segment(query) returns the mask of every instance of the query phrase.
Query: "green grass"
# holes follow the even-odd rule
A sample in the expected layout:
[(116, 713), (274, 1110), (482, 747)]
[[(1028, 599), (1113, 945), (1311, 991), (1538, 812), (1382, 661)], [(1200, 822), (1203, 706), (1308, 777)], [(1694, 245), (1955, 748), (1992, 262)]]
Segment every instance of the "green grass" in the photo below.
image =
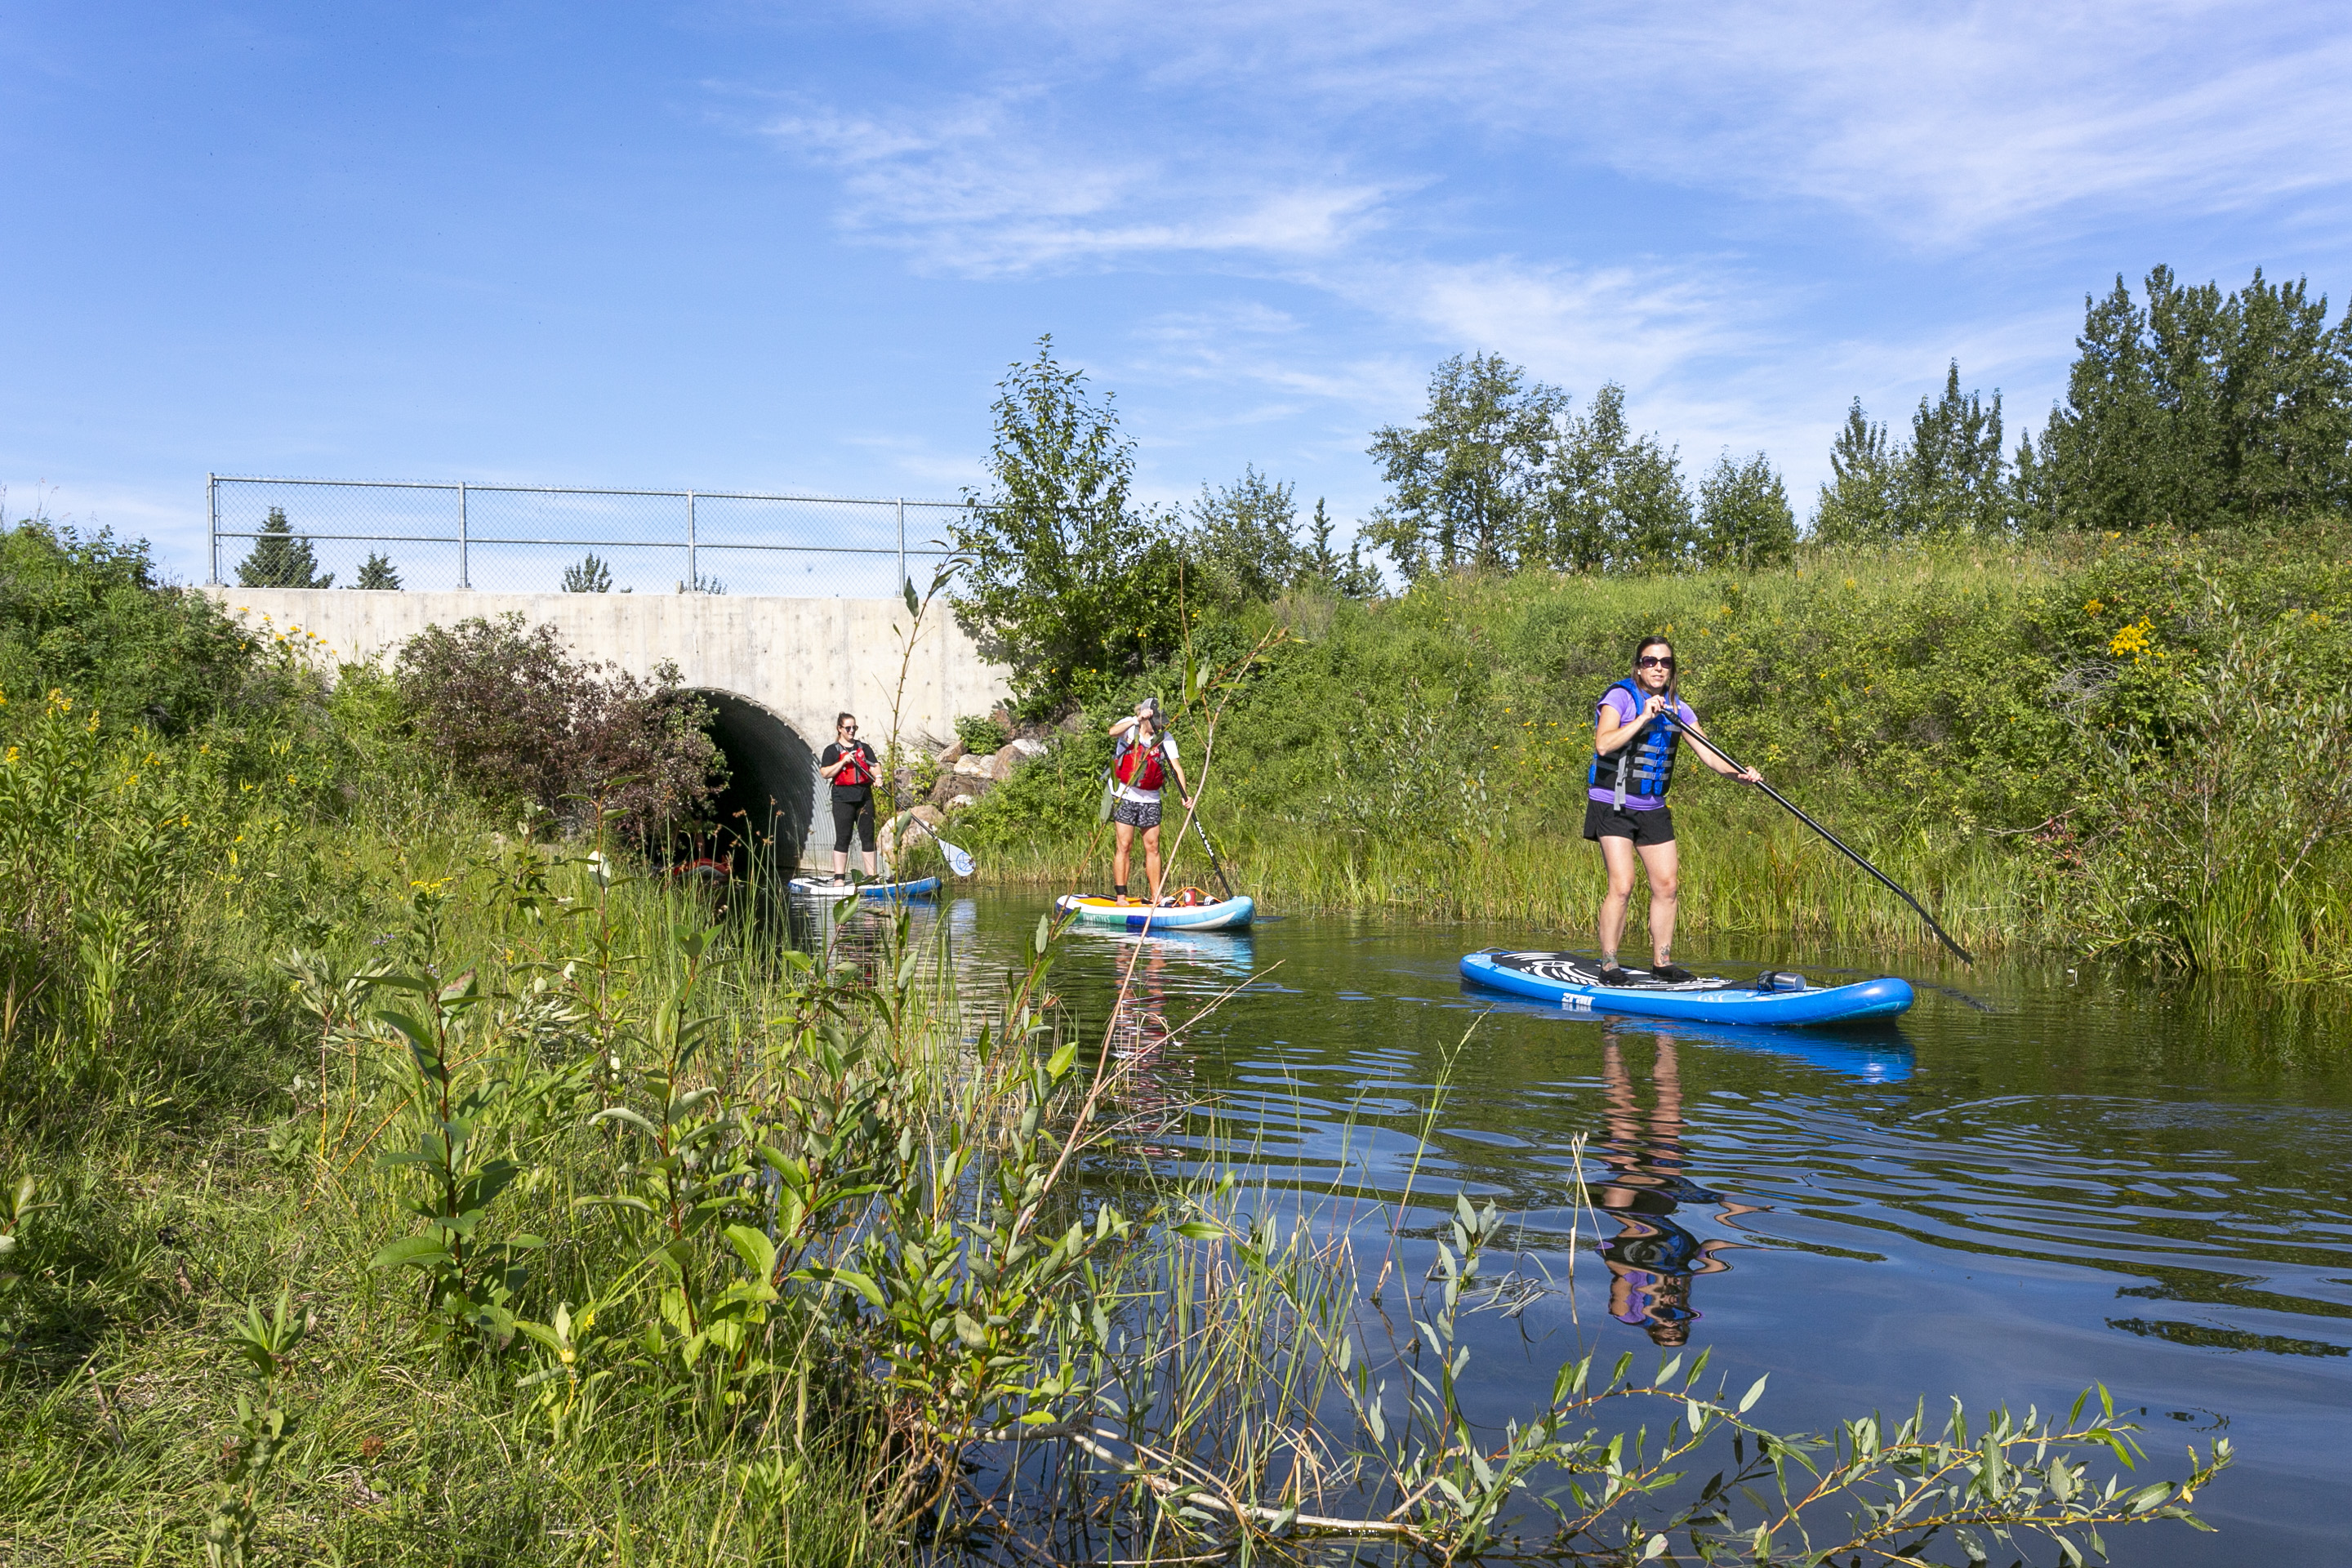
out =
[[(1909, 889), (1971, 949), (2045, 948), (2297, 980), (2352, 978), (2352, 921), (2333, 889), (2352, 872), (2352, 579), (2339, 530), (2294, 537), (1928, 547), (1897, 553), (1820, 551), (1778, 572), (1615, 578), (1531, 574), (1433, 581), (1388, 604), (1285, 601), (1251, 620), (1200, 625), (1198, 650), (1226, 676), (1177, 726), (1197, 776), (1208, 711), (1223, 701), (1205, 819), (1239, 875), (1273, 906), (1504, 920), (1584, 939), (1601, 893), (1597, 853), (1580, 837), (1592, 705), (1647, 632), (1675, 638), (1684, 691), (1715, 737)], [(1686, 757), (1671, 796), (1684, 852), (1680, 931), (1817, 937), (1902, 948), (1933, 943), (1915, 914), (1769, 801), (1728, 787)], [(1081, 738), (1009, 782), (958, 824), (1001, 877), (1060, 885), (1108, 882), (1092, 815), (1100, 747)], [(1103, 696), (1106, 711), (1142, 690), (1182, 689), (1171, 669)], [(1180, 876), (1206, 885), (1205, 858), (1190, 844)], [(1254, 661), (1244, 653), (1271, 627), (1281, 635)]]

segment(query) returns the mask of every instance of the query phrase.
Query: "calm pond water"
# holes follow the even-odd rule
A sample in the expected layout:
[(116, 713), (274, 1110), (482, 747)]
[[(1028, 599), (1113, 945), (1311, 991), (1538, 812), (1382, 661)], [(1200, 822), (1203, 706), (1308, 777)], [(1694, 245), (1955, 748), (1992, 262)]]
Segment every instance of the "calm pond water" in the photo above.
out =
[[(1652, 1366), (1653, 1343), (1709, 1347), (1733, 1389), (1771, 1373), (1759, 1419), (1786, 1432), (1927, 1400), (2064, 1408), (2094, 1380), (2143, 1421), (2145, 1447), (2177, 1472), (2181, 1444), (2227, 1434), (2240, 1459), (2199, 1502), (2216, 1536), (2168, 1523), (2108, 1534), (2118, 1562), (2137, 1564), (2338, 1564), (2352, 1559), (2352, 1013), (2340, 997), (2228, 985), (2178, 985), (2026, 963), (1964, 968), (1729, 939), (1677, 954), (1700, 971), (1794, 966), (1816, 977), (1899, 972), (1920, 988), (1920, 1004), (1896, 1024), (1846, 1035), (1732, 1031), (1570, 1016), (1465, 988), (1455, 962), (1478, 946), (1549, 944), (1523, 931), (1346, 917), (1294, 917), (1244, 934), (1139, 939), (1072, 934), (1055, 986), (1089, 1028), (1101, 1028), (1124, 961), (1141, 946), (1126, 1046), (1175, 1121), (1158, 1146), (1171, 1163), (1200, 1151), (1211, 1110), (1266, 1183), (1321, 1194), (1340, 1171), (1391, 1201), (1404, 1192), (1412, 1141), (1438, 1094), (1433, 1132), (1412, 1192), (1433, 1236), (1459, 1190), (1505, 1211), (1516, 1256), (1490, 1261), (1544, 1286), (1516, 1319), (1478, 1314), (1476, 1398), (1497, 1424), (1540, 1396), (1559, 1363), (1595, 1346)], [(1045, 900), (1002, 892), (944, 906), (959, 966), (976, 975), (1017, 963)], [(1581, 1133), (1605, 1244), (1571, 1239), (1571, 1140)], [(1211, 998), (1239, 986), (1210, 1016), (1189, 1023)]]

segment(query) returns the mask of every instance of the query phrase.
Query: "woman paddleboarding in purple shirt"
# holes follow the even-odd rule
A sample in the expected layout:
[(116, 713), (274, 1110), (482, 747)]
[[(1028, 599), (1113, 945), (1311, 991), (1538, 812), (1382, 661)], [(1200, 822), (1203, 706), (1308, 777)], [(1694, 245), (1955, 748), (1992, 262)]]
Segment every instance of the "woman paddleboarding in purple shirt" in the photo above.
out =
[[(1608, 875), (1608, 891), (1601, 907), (1597, 932), (1601, 959), (1601, 984), (1622, 985), (1632, 982), (1617, 958), (1638, 861), (1647, 873), (1651, 895), (1649, 922), (1655, 979), (1678, 984), (1696, 976), (1671, 962), (1678, 892), (1678, 858), (1670, 812), (1664, 800), (1672, 778), (1677, 742), (1685, 731), (1702, 743), (1706, 737), (1691, 709), (1675, 694), (1675, 659), (1668, 638), (1644, 637), (1636, 649), (1633, 675), (1609, 688), (1599, 702), (1583, 837), (1600, 844)], [(1735, 768), (1703, 744), (1693, 752), (1713, 770), (1753, 785), (1763, 783), (1756, 770)]]

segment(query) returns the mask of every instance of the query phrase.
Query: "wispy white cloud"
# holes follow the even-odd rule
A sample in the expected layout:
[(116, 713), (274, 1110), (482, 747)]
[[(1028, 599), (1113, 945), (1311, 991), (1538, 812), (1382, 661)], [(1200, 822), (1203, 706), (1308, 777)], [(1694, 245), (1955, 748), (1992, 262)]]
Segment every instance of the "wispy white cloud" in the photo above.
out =
[(1076, 131), (1066, 136), (1034, 89), (966, 100), (943, 112), (894, 121), (818, 110), (776, 116), (761, 130), (794, 155), (838, 172), (845, 195), (838, 220), (852, 233), (911, 250), (934, 269), (982, 275), (1198, 254), (1297, 258), (1333, 251), (1377, 223), (1384, 187), (1260, 160), (1240, 168), (1213, 156), (1122, 150), (1099, 134)]

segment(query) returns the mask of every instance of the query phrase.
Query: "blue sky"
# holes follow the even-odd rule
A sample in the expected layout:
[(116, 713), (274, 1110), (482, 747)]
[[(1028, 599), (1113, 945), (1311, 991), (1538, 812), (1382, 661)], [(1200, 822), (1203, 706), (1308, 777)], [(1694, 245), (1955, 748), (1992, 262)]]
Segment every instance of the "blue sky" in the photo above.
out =
[(1435, 362), (1458, 350), (1496, 351), (1582, 398), (1609, 378), (1696, 470), (1721, 450), (1770, 452), (1805, 510), (1849, 397), (1895, 416), (1940, 383), (1946, 360), (2037, 425), (2060, 386), (2084, 293), (2165, 261), (2192, 279), (2304, 275), (2338, 301), (2352, 286), (2352, 8), (2312, 5), (2065, 5), (1606, 7), (1552, 4), (1023, 5), (80, 5), (0, 4), (0, 182), (8, 234), (0, 247), (0, 475), (9, 505), (151, 536), (175, 570), (199, 577), (205, 470), (949, 496), (980, 478), (993, 381), (1045, 331), (1120, 403), (1150, 498), (1177, 501), (1255, 463), (1354, 520), (1380, 500), (1368, 432), (1414, 415)]

